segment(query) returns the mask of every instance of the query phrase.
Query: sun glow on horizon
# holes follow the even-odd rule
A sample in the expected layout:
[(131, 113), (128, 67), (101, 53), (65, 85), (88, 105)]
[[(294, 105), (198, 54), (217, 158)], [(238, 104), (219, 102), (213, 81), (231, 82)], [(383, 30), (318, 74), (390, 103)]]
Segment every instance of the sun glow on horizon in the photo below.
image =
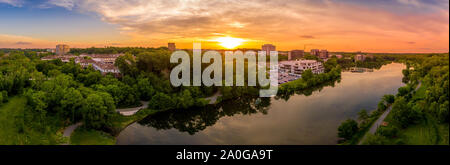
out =
[(244, 39), (229, 37), (221, 37), (214, 40), (215, 41), (216, 41), (220, 43), (219, 45), (220, 45), (225, 48), (230, 49), (236, 48), (236, 47), (240, 45), (245, 41)]

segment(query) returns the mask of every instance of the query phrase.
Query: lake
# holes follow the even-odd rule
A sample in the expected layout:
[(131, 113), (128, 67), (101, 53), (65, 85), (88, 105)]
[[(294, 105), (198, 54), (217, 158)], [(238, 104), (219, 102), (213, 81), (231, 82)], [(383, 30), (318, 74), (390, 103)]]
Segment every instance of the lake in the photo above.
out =
[(224, 102), (218, 105), (204, 108), (166, 111), (148, 117), (127, 127), (117, 136), (117, 144), (123, 145), (132, 144), (226, 144), (232, 145), (237, 144), (265, 144), (332, 145), (337, 144), (337, 129), (341, 122), (349, 118), (357, 119), (357, 113), (362, 109), (370, 111), (375, 110), (382, 96), (386, 94), (396, 94), (398, 88), (405, 85), (402, 81), (402, 71), (406, 65), (395, 63), (382, 66), (378, 71), (359, 73), (343, 72), (340, 80), (314, 89), (310, 91), (292, 95), (284, 99), (278, 98), (268, 98), (256, 101), (256, 98), (245, 98)]

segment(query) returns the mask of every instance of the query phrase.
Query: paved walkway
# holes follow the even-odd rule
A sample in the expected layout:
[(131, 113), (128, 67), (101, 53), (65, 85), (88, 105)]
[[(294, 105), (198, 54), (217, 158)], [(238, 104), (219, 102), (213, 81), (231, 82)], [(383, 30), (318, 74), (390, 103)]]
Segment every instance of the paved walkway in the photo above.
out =
[(223, 95), (219, 92), (221, 91), (217, 91), (214, 95), (203, 99), (208, 100), (210, 100), (209, 104), (215, 104), (217, 100), (218, 97)]
[(69, 139), (69, 142), (67, 143), (62, 144), (64, 145), (69, 145), (70, 141), (71, 134), (73, 133), (75, 129), (82, 125), (82, 124), (83, 123), (79, 122), (77, 123), (76, 123), (65, 128), (63, 133), (63, 137), (65, 137)]
[(81, 121), (80, 123), (79, 121), (78, 123), (71, 125), (65, 128), (64, 132), (63, 133), (63, 137), (70, 137), (72, 133), (73, 133), (75, 129), (82, 125)]
[(142, 105), (143, 106), (131, 108), (116, 109), (116, 111), (125, 116), (129, 116), (133, 115), (139, 111), (139, 110), (147, 108), (149, 103), (148, 101), (141, 101)]
[[(129, 116), (134, 114), (140, 110), (148, 107), (149, 102), (141, 101), (142, 105), (143, 106), (132, 108), (116, 109), (116, 111), (125, 116)], [(82, 125), (81, 121), (80, 123), (79, 121), (78, 123), (71, 125), (65, 128), (63, 133), (63, 137), (66, 137), (70, 139), (71, 134), (73, 133), (75, 129)], [(67, 142), (66, 144), (62, 144), (64, 145), (68, 145)]]
[[(371, 127), (369, 131), (370, 134), (375, 134), (377, 129), (378, 129), (384, 120), (391, 111), (392, 110), (392, 106), (389, 106), (385, 112), (379, 117)], [(369, 133), (366, 133), (363, 138), (359, 141), (358, 145), (362, 145), (362, 142), (367, 138), (367, 134)], [(415, 89), (416, 92), (421, 86), (422, 84), (420, 81), (419, 83)]]

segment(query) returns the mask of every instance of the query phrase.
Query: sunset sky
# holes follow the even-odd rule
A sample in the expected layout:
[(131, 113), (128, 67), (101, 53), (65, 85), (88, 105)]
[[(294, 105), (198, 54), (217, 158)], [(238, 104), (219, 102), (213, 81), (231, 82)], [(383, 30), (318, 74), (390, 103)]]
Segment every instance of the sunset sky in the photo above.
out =
[(307, 49), (317, 48), (332, 51), (398, 52), (449, 52), (449, 0), (270, 0), (112, 0), (0, 0), (0, 48), (52, 48), (59, 43), (64, 43), (74, 47), (133, 46), (154, 47), (167, 46), (167, 42), (175, 42), (178, 48), (192, 48), (192, 42), (201, 42), (203, 48), (225, 48), (219, 42), (220, 38), (227, 37), (234, 38), (242, 44), (237, 47), (254, 48), (260, 48), (262, 44), (268, 43), (276, 45), (278, 50)]

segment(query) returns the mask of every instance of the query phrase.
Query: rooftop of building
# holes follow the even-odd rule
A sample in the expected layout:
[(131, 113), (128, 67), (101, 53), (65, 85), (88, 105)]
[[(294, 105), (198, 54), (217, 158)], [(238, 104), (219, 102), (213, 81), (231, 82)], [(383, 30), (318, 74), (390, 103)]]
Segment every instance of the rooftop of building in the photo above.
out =
[(104, 63), (95, 63), (96, 66), (104, 70), (109, 70), (116, 69), (116, 70), (118, 69), (114, 64)]

